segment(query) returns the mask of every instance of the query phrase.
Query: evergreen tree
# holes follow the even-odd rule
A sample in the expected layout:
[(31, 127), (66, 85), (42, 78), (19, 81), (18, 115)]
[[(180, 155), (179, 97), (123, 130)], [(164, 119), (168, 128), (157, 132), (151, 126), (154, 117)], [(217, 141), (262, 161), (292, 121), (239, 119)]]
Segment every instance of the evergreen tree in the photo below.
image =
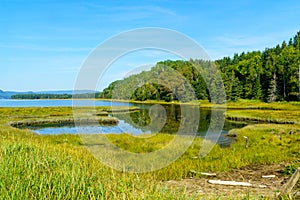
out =
[(275, 102), (277, 99), (277, 81), (276, 74), (274, 74), (273, 77), (272, 81), (271, 81), (269, 89), (268, 102)]
[[(272, 48), (267, 48), (262, 52), (256, 51), (238, 54), (234, 54), (233, 58), (225, 57), (214, 62), (199, 60), (190, 60), (189, 62), (180, 60), (174, 61), (168, 60), (159, 62), (149, 71), (130, 76), (120, 81), (113, 82), (108, 88), (104, 89), (100, 96), (103, 98), (112, 98), (143, 100), (154, 99), (169, 101), (176, 100), (189, 101), (195, 98), (200, 99), (213, 99), (218, 103), (222, 103), (227, 95), (227, 100), (235, 101), (240, 98), (265, 100), (267, 102), (295, 99), (300, 92), (299, 72), (300, 64), (300, 31), (287, 44), (285, 41)], [(218, 72), (222, 79), (219, 79)], [(225, 90), (225, 94), (221, 92)]]
[(253, 95), (255, 99), (260, 100), (263, 98), (262, 89), (260, 81), (260, 77), (257, 77), (255, 83), (253, 91)]

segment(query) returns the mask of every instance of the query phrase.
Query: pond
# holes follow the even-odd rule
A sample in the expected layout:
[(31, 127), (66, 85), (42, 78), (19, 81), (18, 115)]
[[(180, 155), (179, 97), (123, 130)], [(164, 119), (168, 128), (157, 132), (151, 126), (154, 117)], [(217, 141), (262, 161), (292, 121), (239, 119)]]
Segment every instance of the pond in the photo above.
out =
[[(186, 108), (183, 108), (179, 105), (159, 105), (165, 113), (166, 117), (158, 116), (157, 117), (157, 113), (164, 115), (162, 111), (154, 112), (156, 114), (151, 113), (151, 111), (155, 110), (157, 105), (141, 105), (135, 104), (133, 105), (138, 106), (142, 109), (139, 111), (127, 114), (118, 114), (112, 115), (119, 119), (121, 123), (119, 127), (126, 132), (126, 130), (133, 130), (137, 131), (136, 134), (143, 133), (154, 133), (158, 132), (171, 134), (175, 134), (181, 131), (183, 126), (192, 126), (197, 125), (197, 136), (201, 137), (205, 137), (208, 131), (208, 129), (213, 130), (217, 130), (218, 125), (224, 118), (224, 110), (214, 110), (215, 117), (216, 118), (212, 119), (212, 109), (199, 109), (198, 107), (188, 106), (183, 106)], [(237, 128), (241, 128), (247, 125), (246, 123), (242, 123), (230, 121), (225, 120), (223, 128), (221, 127), (222, 131), (220, 136), (217, 142), (222, 146), (227, 146), (231, 143), (233, 139), (225, 136), (232, 129)], [(192, 113), (199, 112), (199, 116), (197, 117)], [(190, 119), (190, 121), (187, 121), (186, 117), (191, 118), (195, 117), (195, 119)], [(189, 129), (184, 128), (183, 131), (189, 131)], [(131, 126), (127, 128), (127, 124)], [(129, 128), (134, 126), (134, 129)], [(181, 121), (185, 121), (184, 123)]]
[[(134, 112), (119, 114), (121, 113), (113, 113), (109, 116), (117, 117), (119, 121), (118, 125), (106, 126), (80, 126), (70, 125), (51, 127), (35, 126), (37, 127), (24, 127), (32, 129), (37, 133), (42, 135), (57, 134), (70, 134), (97, 133), (101, 134), (112, 133), (116, 134), (123, 133), (128, 133), (134, 135), (139, 135), (143, 133), (156, 133), (158, 132), (171, 134), (175, 134), (182, 131), (182, 126), (191, 127), (195, 124), (197, 125), (197, 136), (201, 137), (205, 137), (209, 128), (211, 123), (219, 123), (218, 119), (212, 122), (211, 120), (212, 113), (211, 109), (199, 109), (198, 107), (188, 106), (184, 109), (179, 105), (172, 104), (168, 105), (129, 104), (120, 102), (100, 101), (95, 101), (95, 105), (100, 106), (136, 106), (140, 108), (140, 110)], [(41, 107), (58, 106), (72, 106), (72, 100), (39, 100), (35, 101), (29, 100), (27, 101), (18, 101), (17, 104), (24, 107), (27, 104), (27, 107), (37, 106)], [(232, 142), (232, 138), (226, 137), (227, 132), (234, 128), (240, 128), (246, 125), (243, 123), (238, 123), (227, 121), (226, 120), (222, 129), (221, 135), (218, 140), (218, 143), (222, 146), (227, 146)], [(224, 111), (220, 110), (217, 112), (221, 122), (224, 117)], [(84, 100), (82, 105), (91, 104), (85, 100)], [(199, 115), (195, 117), (192, 113), (199, 112)], [(16, 102), (9, 102), (16, 106)]]
[(4, 99), (0, 99), (0, 107), (66, 107), (66, 106), (70, 107), (74, 104), (80, 106), (80, 105), (85, 106), (89, 106), (93, 105), (98, 106), (131, 106), (132, 104), (124, 102), (116, 102), (97, 100), (98, 101), (86, 100), (76, 100), (68, 99), (59, 100), (49, 99), (29, 100), (18, 100)]

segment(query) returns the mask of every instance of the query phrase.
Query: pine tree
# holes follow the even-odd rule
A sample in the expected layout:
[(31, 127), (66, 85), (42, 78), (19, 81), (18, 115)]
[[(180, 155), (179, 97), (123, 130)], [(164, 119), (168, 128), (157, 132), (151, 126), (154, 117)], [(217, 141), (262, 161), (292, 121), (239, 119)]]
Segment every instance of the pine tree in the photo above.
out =
[(255, 99), (260, 100), (261, 100), (263, 95), (262, 94), (261, 84), (260, 81), (260, 77), (257, 77), (255, 83), (253, 91), (255, 93), (253, 94)]
[(275, 102), (277, 99), (277, 80), (275, 72), (273, 75), (273, 79), (271, 81), (269, 89), (268, 102)]

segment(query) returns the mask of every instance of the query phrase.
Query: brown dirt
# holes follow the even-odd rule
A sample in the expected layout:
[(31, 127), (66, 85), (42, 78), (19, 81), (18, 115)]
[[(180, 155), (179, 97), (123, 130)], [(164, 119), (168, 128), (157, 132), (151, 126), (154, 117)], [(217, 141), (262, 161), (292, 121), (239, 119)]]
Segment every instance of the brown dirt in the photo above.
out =
[[(249, 166), (239, 169), (233, 170), (229, 172), (223, 172), (217, 173), (217, 177), (208, 177), (200, 176), (196, 177), (191, 175), (191, 179), (185, 179), (178, 181), (171, 180), (164, 183), (173, 189), (184, 189), (189, 196), (195, 196), (193, 195), (201, 196), (201, 199), (239, 199), (243, 198), (250, 196), (255, 198), (264, 197), (273, 200), (290, 177), (281, 173), (285, 166), (286, 165), (282, 164), (277, 165), (253, 165)], [(239, 186), (233, 186), (215, 185), (208, 183), (208, 180), (214, 180), (235, 181), (248, 182), (253, 185), (251, 187)], [(294, 189), (293, 195), (295, 199), (299, 198), (299, 181), (296, 187), (298, 189)], [(275, 178), (262, 178), (263, 175), (275, 175)], [(260, 187), (260, 185), (267, 186), (264, 188)]]

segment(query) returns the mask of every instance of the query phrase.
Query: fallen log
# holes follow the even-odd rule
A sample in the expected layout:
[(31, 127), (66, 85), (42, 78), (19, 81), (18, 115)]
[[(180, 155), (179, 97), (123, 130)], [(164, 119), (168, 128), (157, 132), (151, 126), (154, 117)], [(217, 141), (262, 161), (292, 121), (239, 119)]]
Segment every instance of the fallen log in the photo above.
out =
[(207, 181), (211, 184), (223, 185), (234, 186), (244, 186), (248, 187), (252, 186), (252, 184), (247, 182), (243, 182), (229, 181), (213, 180), (209, 180)]

